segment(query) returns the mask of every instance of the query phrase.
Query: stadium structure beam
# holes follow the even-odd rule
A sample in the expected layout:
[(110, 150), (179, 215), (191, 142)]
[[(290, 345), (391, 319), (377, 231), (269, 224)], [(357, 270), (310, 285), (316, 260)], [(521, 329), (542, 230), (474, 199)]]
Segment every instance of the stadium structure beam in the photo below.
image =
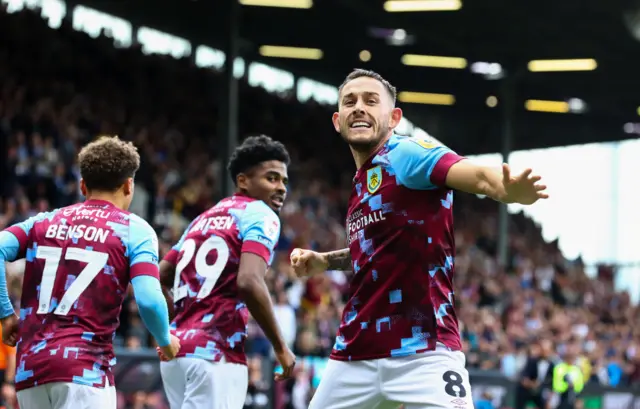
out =
[(240, 37), (240, 16), (241, 6), (237, 0), (227, 0), (228, 13), (227, 24), (227, 36), (224, 50), (226, 57), (224, 65), (224, 82), (222, 88), (221, 103), (220, 132), (220, 143), (219, 148), (213, 148), (217, 152), (219, 156), (221, 164), (221, 188), (219, 192), (223, 197), (232, 195), (235, 190), (234, 184), (227, 168), (227, 164), (238, 142), (238, 107), (239, 103), (238, 90), (238, 82), (234, 75), (234, 62), (239, 55)]
[[(508, 162), (512, 148), (515, 105), (515, 97), (517, 82), (519, 76), (517, 72), (515, 73), (508, 73), (503, 80), (501, 86), (503, 112), (502, 115), (501, 150), (503, 164)], [(499, 265), (504, 268), (508, 267), (509, 247), (509, 221), (507, 205), (501, 203), (499, 207), (497, 251)]]

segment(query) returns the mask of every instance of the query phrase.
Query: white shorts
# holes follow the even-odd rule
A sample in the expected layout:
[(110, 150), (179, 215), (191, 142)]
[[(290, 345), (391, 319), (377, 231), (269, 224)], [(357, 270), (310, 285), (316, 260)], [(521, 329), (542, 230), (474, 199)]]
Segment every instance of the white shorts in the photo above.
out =
[(330, 360), (325, 369), (319, 386), (308, 409), (394, 409), (403, 404), (405, 409), (474, 409), (468, 373), (465, 367), (465, 357), (462, 352), (449, 350), (443, 347), (433, 351), (406, 357), (347, 362)]
[(182, 357), (166, 362), (161, 362), (161, 373), (164, 387), (171, 409), (242, 409), (246, 399), (248, 384), (248, 369), (245, 365), (221, 362), (214, 363), (198, 358), (186, 358)]
[(117, 399), (115, 387), (107, 385), (105, 388), (100, 388), (72, 383), (62, 382), (54, 382), (29, 388), (17, 392), (17, 398), (20, 409), (117, 409)]

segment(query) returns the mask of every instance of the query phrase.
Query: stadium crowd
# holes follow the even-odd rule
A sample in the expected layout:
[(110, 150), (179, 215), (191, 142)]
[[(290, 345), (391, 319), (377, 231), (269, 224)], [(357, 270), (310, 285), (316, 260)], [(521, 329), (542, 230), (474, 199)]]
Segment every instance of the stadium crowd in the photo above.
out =
[[(163, 254), (178, 238), (188, 222), (217, 199), (222, 164), (216, 159), (219, 105), (216, 100), (223, 77), (215, 71), (197, 68), (189, 59), (144, 55), (138, 47), (116, 48), (106, 36), (95, 39), (72, 29), (68, 21), (54, 31), (32, 11), (8, 15), (0, 9), (0, 38), (11, 40), (0, 42), (0, 147), (2, 178), (0, 209), (0, 229), (45, 210), (80, 201), (75, 156), (80, 146), (100, 134), (116, 134), (137, 144), (142, 155), (142, 167), (137, 177), (136, 197), (132, 210), (147, 219), (158, 232)], [(588, 278), (580, 261), (565, 260), (555, 243), (544, 243), (538, 226), (520, 214), (511, 216), (509, 264), (502, 269), (496, 261), (497, 203), (464, 195), (456, 195), (456, 297), (468, 367), (499, 371), (514, 380), (524, 365), (531, 344), (538, 339), (552, 339), (560, 357), (567, 343), (577, 339), (582, 347), (581, 365), (590, 381), (617, 387), (640, 381), (640, 309), (632, 304), (627, 293), (615, 293), (607, 270), (595, 281)], [(295, 278), (287, 260), (293, 247), (310, 247), (321, 251), (346, 247), (343, 222), (354, 169), (348, 150), (330, 126), (331, 109), (312, 102), (302, 104), (289, 94), (272, 94), (241, 79), (239, 135), (265, 133), (285, 143), (292, 155), (291, 192), (282, 213), (283, 229), (276, 259), (267, 276), (279, 321), (286, 338), (300, 357), (326, 357), (331, 349), (345, 299), (348, 276), (338, 271), (304, 281)], [(265, 390), (267, 383), (260, 366), (271, 367), (269, 343), (253, 321), (249, 328), (247, 351), (250, 356), (251, 389)], [(124, 306), (115, 344), (133, 350), (149, 346), (150, 337), (142, 325), (131, 295)], [(312, 369), (301, 360), (296, 378), (292, 383), (288, 408), (305, 408), (314, 385)], [(163, 408), (158, 395), (142, 392), (121, 398), (121, 408)], [(18, 306), (21, 284), (19, 276), (10, 277), (10, 293)], [(246, 407), (260, 407), (257, 399)]]

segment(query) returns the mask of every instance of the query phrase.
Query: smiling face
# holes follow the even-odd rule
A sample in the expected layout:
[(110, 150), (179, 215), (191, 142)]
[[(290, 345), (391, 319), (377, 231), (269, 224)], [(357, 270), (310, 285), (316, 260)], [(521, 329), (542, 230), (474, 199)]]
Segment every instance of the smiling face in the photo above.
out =
[(365, 153), (370, 152), (377, 148), (398, 124), (402, 117), (402, 111), (394, 106), (393, 98), (388, 90), (380, 80), (365, 75), (346, 82), (341, 91), (339, 103), (339, 111), (333, 114), (333, 123), (335, 128), (354, 151)]

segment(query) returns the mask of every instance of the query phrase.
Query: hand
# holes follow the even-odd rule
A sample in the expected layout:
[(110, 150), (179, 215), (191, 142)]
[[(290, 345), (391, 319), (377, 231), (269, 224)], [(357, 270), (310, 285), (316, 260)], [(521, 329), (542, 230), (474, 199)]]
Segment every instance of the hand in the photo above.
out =
[(292, 351), (288, 347), (284, 347), (284, 348), (281, 352), (276, 351), (276, 357), (278, 361), (283, 368), (282, 373), (276, 373), (274, 377), (275, 381), (282, 381), (290, 378), (293, 374), (293, 370), (295, 366), (296, 362), (296, 358)]
[(166, 362), (171, 360), (175, 358), (179, 351), (181, 346), (179, 338), (174, 335), (170, 336), (171, 341), (169, 345), (162, 347), (157, 347), (156, 350), (159, 356), (161, 361)]
[(15, 347), (18, 340), (19, 318), (16, 314), (12, 314), (0, 320), (0, 324), (2, 327), (2, 335), (3, 341), (7, 346)]
[(541, 180), (541, 176), (531, 176), (533, 170), (527, 169), (519, 175), (514, 177), (511, 174), (510, 167), (505, 162), (502, 166), (503, 174), (503, 183), (505, 194), (504, 203), (518, 203), (528, 205), (535, 203), (538, 199), (546, 199), (550, 196), (545, 193), (546, 185), (536, 184)]
[(291, 264), (295, 272), (298, 277), (309, 276), (316, 274), (325, 272), (328, 268), (328, 262), (324, 254), (309, 250), (297, 248), (292, 251), (290, 258)]

